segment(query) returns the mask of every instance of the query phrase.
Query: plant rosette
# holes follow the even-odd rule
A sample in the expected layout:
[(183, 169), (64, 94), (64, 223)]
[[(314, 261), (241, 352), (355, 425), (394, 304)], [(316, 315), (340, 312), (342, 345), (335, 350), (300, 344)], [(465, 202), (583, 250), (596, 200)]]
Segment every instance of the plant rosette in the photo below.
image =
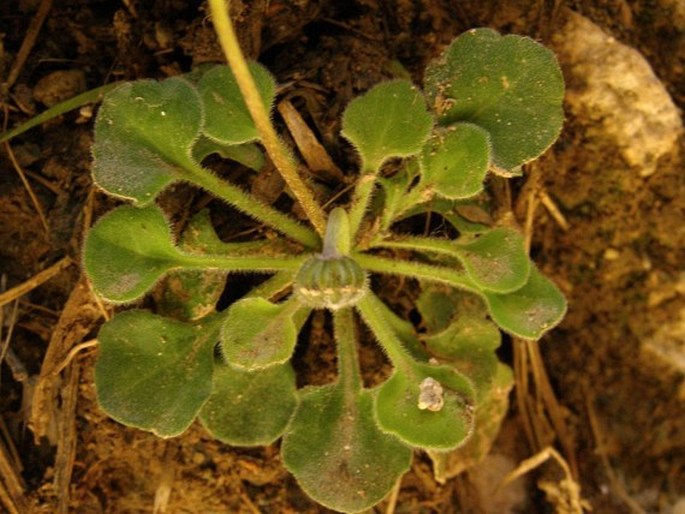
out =
[[(553, 53), (527, 37), (501, 35), (489, 29), (474, 29), (458, 37), (426, 70), (423, 92), (406, 79), (380, 83), (350, 102), (342, 115), (342, 135), (357, 149), (360, 175), (349, 204), (331, 209), (323, 231), (307, 226), (222, 179), (201, 163), (210, 154), (241, 163), (258, 174), (265, 161), (264, 129), (253, 121), (254, 106), (241, 93), (245, 70), (252, 82), (249, 90), (267, 114), (271, 110), (276, 90), (274, 79), (262, 65), (252, 62), (240, 74), (224, 65), (161, 81), (144, 80), (122, 84), (106, 94), (95, 124), (93, 179), (104, 192), (129, 202), (104, 215), (89, 231), (84, 246), (84, 267), (96, 293), (111, 303), (133, 304), (154, 289), (158, 313), (134, 307), (116, 314), (100, 331), (95, 381), (100, 406), (116, 421), (166, 437), (181, 435), (197, 418), (214, 437), (235, 446), (266, 445), (282, 437), (282, 461), (314, 501), (343, 512), (362, 512), (382, 500), (409, 467), (413, 448), (429, 450), (432, 457), (451, 451), (486, 452), (507, 405), (496, 396), (510, 377), (494, 355), (503, 333), (534, 341), (554, 327), (564, 315), (567, 303), (558, 288), (530, 262), (522, 235), (512, 227), (476, 225), (460, 218), (454, 208), (482, 194), (488, 171), (512, 177), (553, 143), (561, 129), (563, 81)], [(205, 210), (195, 214), (175, 239), (169, 216), (154, 202), (161, 192), (178, 181), (192, 184), (277, 232), (277, 236), (240, 243), (222, 242)], [(339, 374), (334, 383), (298, 389), (291, 359), (303, 326), (314, 308), (332, 312)], [(419, 334), (412, 325), (395, 314), (371, 288), (369, 277), (379, 272), (419, 280), (423, 290), (417, 304), (426, 331)], [(394, 368), (387, 380), (371, 389), (363, 386), (357, 356), (360, 321), (366, 325)], [(396, 221), (431, 212), (439, 213), (460, 235), (454, 239), (395, 232)], [(265, 273), (271, 277), (221, 312), (215, 309), (228, 273)], [(467, 443), (480, 426), (488, 427), (475, 449)], [(394, 176), (383, 176), (384, 165), (393, 159)]]

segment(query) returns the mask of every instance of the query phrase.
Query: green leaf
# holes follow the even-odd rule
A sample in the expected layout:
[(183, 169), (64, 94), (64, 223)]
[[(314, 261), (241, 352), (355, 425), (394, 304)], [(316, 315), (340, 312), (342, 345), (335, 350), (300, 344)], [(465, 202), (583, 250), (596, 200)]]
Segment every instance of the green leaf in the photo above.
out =
[(194, 160), (199, 163), (209, 156), (216, 153), (223, 158), (235, 161), (255, 171), (260, 171), (265, 163), (265, 158), (263, 152), (253, 143), (247, 143), (235, 145), (226, 145), (201, 135), (196, 141), (192, 149), (192, 155)]
[[(205, 117), (203, 132), (207, 137), (225, 144), (236, 144), (259, 140), (259, 135), (239, 88), (234, 75), (228, 66), (216, 66), (201, 77), (198, 86), (204, 107)], [(273, 78), (266, 68), (255, 62), (250, 62), (248, 66), (267, 112), (271, 110), (272, 105), (275, 95), (276, 84)]]
[(396, 80), (378, 84), (365, 94), (351, 101), (343, 114), (342, 127), (342, 135), (355, 146), (361, 155), (363, 171), (373, 171), (378, 170), (385, 160), (392, 157), (406, 157), (418, 153), (429, 136), (433, 125), (433, 119), (426, 109), (425, 100), (417, 88), (408, 81)]
[(180, 434), (188, 428), (211, 393), (211, 381), (213, 361), (213, 350), (218, 338), (218, 328), (209, 322), (193, 325), (165, 318), (141, 310), (132, 310), (118, 314), (103, 326), (98, 336), (99, 346), (99, 355), (95, 368), (95, 384), (99, 404), (110, 417), (124, 424), (150, 431), (161, 437), (172, 437)]
[(561, 71), (553, 53), (531, 39), (516, 35), (501, 36), (491, 29), (473, 29), (455, 39), (442, 56), (428, 66), (425, 73), (425, 85), (429, 103), (435, 107), (441, 126), (463, 121), (478, 125), (490, 132), (494, 164), (507, 171), (538, 157), (558, 138), (564, 117), (562, 106), (564, 87)]
[(510, 292), (520, 288), (527, 282), (531, 267), (530, 260), (526, 251), (524, 238), (518, 231), (504, 227), (499, 227), (480, 235), (474, 240), (463, 243), (458, 240), (455, 245), (455, 250), (468, 274), (475, 284), (485, 290), (502, 293)]
[(254, 446), (271, 444), (282, 435), (297, 405), (295, 375), (290, 363), (255, 371), (246, 371), (227, 365), (217, 366), (214, 371), (212, 395), (202, 409), (199, 416), (201, 422), (212, 436), (228, 444), (236, 446)]
[(181, 78), (170, 78), (160, 82), (147, 80), (125, 83), (106, 95), (97, 117), (95, 128), (93, 175), (95, 183), (109, 194), (131, 200), (141, 205), (149, 204), (170, 183), (183, 177), (179, 169), (192, 164), (190, 152), (202, 124), (202, 109), (198, 93), (190, 83)]
[[(407, 444), (421, 448), (445, 450), (453, 449), (464, 443), (473, 430), (474, 389), (469, 380), (449, 366), (436, 366), (414, 362), (410, 372), (398, 369), (378, 388), (374, 404), (378, 423), (381, 429), (396, 436)], [(427, 399), (435, 401), (427, 408), (420, 408), (420, 402), (424, 401), (426, 393), (430, 394)], [(439, 383), (437, 392), (431, 385), (431, 381)], [(431, 389), (436, 395), (430, 395)]]
[(420, 160), (423, 185), (434, 189), (440, 196), (450, 199), (459, 199), (471, 197), (483, 191), (483, 183), (490, 164), (490, 145), (488, 132), (476, 125), (465, 123), (459, 123), (437, 131), (422, 151)]
[(564, 296), (554, 283), (539, 272), (536, 267), (532, 266), (528, 281), (525, 286), (512, 293), (502, 294), (483, 292), (483, 296), (488, 304), (492, 319), (505, 331), (517, 337), (530, 340), (536, 340), (561, 321), (566, 311), (567, 306)]
[(115, 303), (130, 302), (142, 296), (160, 279), (163, 274), (183, 264), (183, 256), (172, 243), (172, 237), (167, 221), (159, 208), (153, 205), (139, 209), (132, 206), (121, 206), (104, 215), (88, 233), (84, 247), (84, 262), (85, 270), (92, 283), (94, 290), (104, 298)]
[(458, 312), (455, 320), (443, 331), (428, 335), (424, 338), (424, 342), (431, 353), (440, 358), (446, 360), (460, 372), (473, 381), (477, 396), (479, 403), (488, 392), (497, 369), (498, 359), (495, 350), (499, 347), (501, 338), (500, 332), (494, 323), (486, 319), (482, 314), (465, 312)]
[(487, 314), (487, 307), (479, 296), (442, 284), (438, 284), (421, 281), (421, 293), (415, 304), (422, 318), (424, 325), (429, 333), (437, 333), (445, 330), (458, 315), (473, 317), (479, 316), (483, 319)]
[(411, 457), (411, 450), (395, 438), (380, 431), (373, 420), (373, 404), (371, 391), (364, 391), (354, 395), (346, 401), (346, 390), (339, 383), (320, 387), (307, 388), (301, 392), (301, 402), (284, 436), (281, 448), (284, 465), (293, 474), (304, 491), (316, 501), (334, 510), (344, 512), (359, 512), (376, 504), (388, 494), (397, 481), (409, 468)]
[(221, 336), (222, 341), (221, 348), (223, 355), (229, 364), (247, 370), (255, 370), (286, 362), (291, 356), (297, 341), (297, 328), (292, 316), (299, 308), (299, 303), (293, 299), (280, 304), (274, 304), (262, 298), (245, 298), (234, 303), (229, 309), (227, 318), (222, 327)]
[[(213, 312), (218, 301), (224, 289), (228, 272), (222, 270), (211, 269), (207, 270), (191, 270), (171, 271), (164, 280), (165, 287), (157, 306), (159, 311), (170, 317), (189, 321), (199, 319)], [(201, 254), (209, 253), (221, 254), (215, 250), (225, 245), (217, 236), (211, 221), (208, 209), (203, 209), (192, 218), (183, 232), (179, 241), (179, 247), (188, 253)]]
[(509, 406), (509, 394), (514, 384), (512, 371), (508, 366), (498, 363), (493, 383), (486, 393), (485, 397), (479, 400), (476, 412), (475, 424), (477, 428), (470, 439), (462, 446), (450, 452), (442, 452), (428, 451), (429, 456), (433, 462), (435, 479), (442, 484), (479, 463), (490, 451), (499, 431)]

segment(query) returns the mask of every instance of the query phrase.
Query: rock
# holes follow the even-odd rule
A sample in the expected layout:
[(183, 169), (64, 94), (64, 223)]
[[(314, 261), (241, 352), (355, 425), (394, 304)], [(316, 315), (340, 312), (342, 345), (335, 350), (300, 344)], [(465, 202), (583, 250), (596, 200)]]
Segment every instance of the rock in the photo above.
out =
[(586, 18), (569, 10), (568, 21), (552, 43), (564, 70), (567, 82), (566, 104), (573, 115), (586, 125), (588, 135), (611, 140), (627, 163), (638, 170), (643, 177), (654, 173), (659, 158), (672, 152), (683, 130), (683, 126), (680, 114), (664, 86), (655, 75), (647, 60), (636, 50), (620, 43)]
[(81, 70), (61, 70), (50, 73), (39, 80), (34, 88), (33, 93), (34, 98), (48, 107), (55, 105), (85, 91), (86, 87), (85, 73)]

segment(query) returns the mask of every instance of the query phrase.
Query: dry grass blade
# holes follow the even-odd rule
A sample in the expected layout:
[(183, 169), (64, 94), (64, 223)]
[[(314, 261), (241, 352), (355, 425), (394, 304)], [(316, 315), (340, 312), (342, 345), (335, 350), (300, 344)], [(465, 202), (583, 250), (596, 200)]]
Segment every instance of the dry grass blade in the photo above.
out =
[(38, 287), (45, 282), (49, 280), (72, 264), (73, 262), (71, 258), (67, 256), (51, 266), (35, 275), (28, 280), (0, 294), (0, 307), (20, 297)]
[(52, 6), (53, 0), (42, 0), (37, 11), (28, 28), (25, 36), (16, 58), (9, 73), (6, 81), (3, 85), (7, 91), (13, 86), (34, 46), (43, 24)]
[(611, 488), (614, 492), (627, 506), (633, 514), (647, 514), (647, 511), (642, 508), (628, 493), (623, 484), (614, 471), (607, 457), (602, 429), (594, 409), (590, 393), (586, 391), (585, 397), (586, 399), (586, 406), (591, 428), (596, 445), (596, 451), (599, 456), (611, 485)]
[(14, 514), (22, 514), (26, 512), (28, 507), (25, 495), (25, 487), (19, 471), (14, 463), (16, 462), (5, 438), (0, 438), (0, 504), (5, 508), (7, 512)]
[(546, 481), (540, 481), (538, 485), (547, 495), (548, 499), (555, 503), (555, 513), (560, 514), (581, 514), (587, 510), (591, 510), (590, 506), (580, 495), (580, 487), (572, 475), (570, 467), (564, 458), (553, 447), (547, 447), (536, 454), (520, 463), (518, 467), (506, 475), (502, 482), (498, 485), (498, 489), (508, 484), (514, 480), (538, 467), (551, 458), (558, 463), (564, 474), (564, 478), (557, 483)]
[(346, 178), (342, 172), (335, 164), (324, 147), (320, 143), (315, 135), (289, 100), (282, 100), (278, 105), (278, 110), (286, 124), (297, 146), (309, 169), (331, 183), (336, 184), (346, 183)]

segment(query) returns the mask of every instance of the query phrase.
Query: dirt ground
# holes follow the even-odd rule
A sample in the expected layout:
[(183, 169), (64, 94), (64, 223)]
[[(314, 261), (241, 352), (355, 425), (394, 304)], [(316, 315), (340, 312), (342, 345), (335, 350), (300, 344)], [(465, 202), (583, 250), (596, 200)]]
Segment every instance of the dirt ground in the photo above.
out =
[[(507, 418), (491, 453), (483, 462), (443, 484), (434, 477), (429, 457), (418, 453), (395, 498), (381, 503), (373, 512), (420, 513), (526, 513), (569, 512), (682, 514), (685, 510), (685, 181), (681, 113), (685, 99), (685, 4), (680, 0), (484, 0), (234, 0), (232, 9), (245, 51), (271, 69), (280, 83), (279, 100), (289, 99), (346, 175), (346, 180), (321, 182), (320, 196), (327, 198), (342, 190), (354, 171), (354, 154), (339, 136), (340, 114), (349, 100), (378, 82), (407, 72), (420, 84), (424, 65), (458, 34), (478, 25), (531, 36), (556, 50), (567, 81), (566, 124), (559, 142), (521, 178), (507, 184), (493, 177), (487, 185), (496, 204), (495, 217), (512, 213), (532, 235), (532, 255), (543, 271), (559, 285), (570, 300), (567, 318), (538, 344), (506, 339), (500, 357), (514, 368), (516, 381)], [(197, 423), (180, 438), (167, 440), (115, 423), (97, 408), (92, 381), (98, 327), (114, 310), (96, 301), (78, 267), (83, 230), (116, 203), (93, 189), (89, 172), (94, 104), (58, 117), (2, 145), (0, 163), (0, 506), (10, 513), (329, 513), (308, 499), (279, 462), (278, 447), (233, 449), (211, 439)], [(188, 0), (5, 0), (0, 3), (0, 100), (7, 129), (76, 94), (113, 81), (178, 75), (201, 63), (223, 61), (204, 6)], [(297, 372), (315, 382), (333, 374), (334, 358), (323, 318), (314, 316), (297, 354)], [(221, 235), (228, 238), (253, 228), (252, 221), (224, 210), (203, 193), (181, 185), (164, 194), (163, 202), (186, 214), (208, 205), (215, 213)], [(273, 175), (256, 176), (235, 165), (227, 176), (276, 205), (291, 208), (280, 181)], [(379, 283), (386, 299), (415, 322), (420, 322), (408, 306), (415, 284)], [(539, 464), (507, 488), (494, 489), (506, 473), (534, 454)], [(368, 347), (362, 358), (371, 373), (383, 366), (378, 354)], [(246, 291), (251, 279), (231, 279), (230, 291)]]

